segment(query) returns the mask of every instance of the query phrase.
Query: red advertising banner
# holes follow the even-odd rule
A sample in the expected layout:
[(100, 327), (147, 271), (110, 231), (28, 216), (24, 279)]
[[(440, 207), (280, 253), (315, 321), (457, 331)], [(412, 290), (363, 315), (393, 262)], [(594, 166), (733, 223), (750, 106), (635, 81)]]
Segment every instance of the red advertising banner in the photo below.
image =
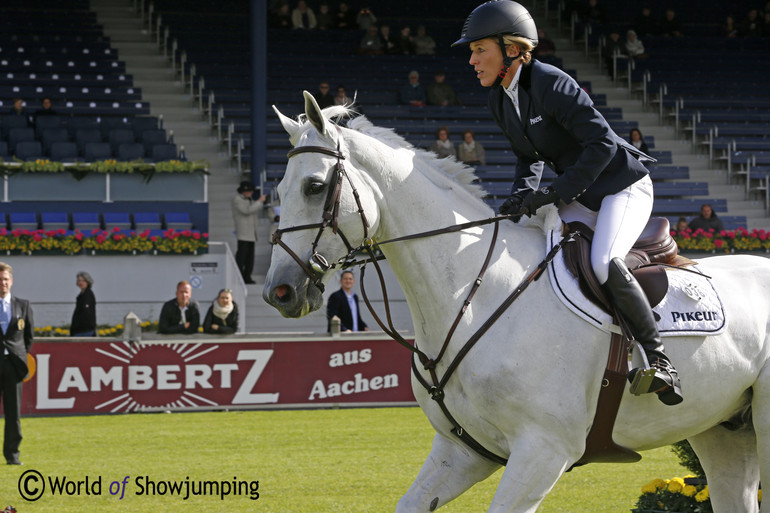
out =
[(88, 342), (84, 341), (52, 342), (36, 341), (31, 350), (37, 361), (37, 370), (33, 378), (23, 385), (22, 415), (78, 413), (98, 414), (141, 411), (298, 406), (309, 407), (335, 404), (402, 403), (414, 402), (410, 378), (410, 354), (390, 339), (333, 339), (325, 337), (298, 341), (201, 341), (176, 339), (167, 343), (161, 341), (138, 344), (122, 342)]

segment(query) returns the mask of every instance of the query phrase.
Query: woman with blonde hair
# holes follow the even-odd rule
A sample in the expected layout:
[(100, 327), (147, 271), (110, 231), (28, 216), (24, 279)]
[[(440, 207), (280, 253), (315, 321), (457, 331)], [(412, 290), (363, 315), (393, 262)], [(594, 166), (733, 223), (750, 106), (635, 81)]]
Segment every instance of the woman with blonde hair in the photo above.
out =
[[(650, 305), (643, 291), (624, 263), (624, 258), (643, 230), (652, 211), (653, 191), (648, 171), (640, 160), (652, 160), (614, 132), (586, 93), (574, 79), (556, 67), (532, 59), (531, 53), (538, 43), (537, 28), (531, 15), (523, 6), (511, 0), (493, 0), (480, 5), (467, 17), (459, 40), (452, 45), (469, 45), (471, 54), (469, 62), (482, 86), (490, 88), (488, 103), (489, 109), (517, 157), (511, 196), (500, 206), (500, 213), (517, 222), (524, 215), (530, 216), (545, 205), (557, 205), (563, 221), (580, 221), (594, 230), (591, 253), (591, 265), (597, 278), (626, 322), (632, 335), (642, 346), (655, 377), (647, 383), (635, 378), (641, 369), (633, 369), (629, 375), (634, 395), (655, 392), (664, 404), (673, 405), (683, 401), (678, 374), (665, 352)], [(550, 185), (541, 187), (540, 181), (546, 164), (558, 175)]]
[(217, 297), (212, 303), (208, 310), (204, 320), (203, 327), (205, 333), (214, 334), (233, 334), (238, 330), (239, 318), (239, 313), (237, 304), (233, 301), (232, 292), (228, 289), (224, 289), (219, 292)]

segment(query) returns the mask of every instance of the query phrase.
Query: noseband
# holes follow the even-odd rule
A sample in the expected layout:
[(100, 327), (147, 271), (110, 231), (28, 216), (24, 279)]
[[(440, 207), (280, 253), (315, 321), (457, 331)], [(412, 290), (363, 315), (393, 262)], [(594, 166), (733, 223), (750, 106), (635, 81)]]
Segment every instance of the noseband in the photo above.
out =
[[(296, 155), (304, 153), (319, 153), (337, 158), (337, 161), (332, 170), (331, 178), (324, 206), (321, 222), (279, 229), (274, 232), (272, 238), (272, 244), (276, 244), (283, 248), (300, 266), (313, 284), (323, 293), (324, 287), (322, 280), (324, 275), (328, 270), (344, 266), (348, 262), (353, 260), (355, 253), (370, 243), (368, 236), (369, 225), (362, 206), (358, 192), (346, 172), (342, 162), (345, 158), (340, 151), (339, 144), (336, 150), (320, 146), (303, 146), (292, 149), (287, 155), (289, 159)], [(352, 247), (347, 238), (338, 226), (339, 209), (344, 176), (351, 187), (362, 223), (364, 235), (364, 244), (356, 248)], [(311, 248), (311, 256), (308, 262), (304, 262), (297, 254), (282, 241), (282, 233), (313, 229), (319, 229)], [(330, 262), (316, 250), (322, 235), (326, 227), (331, 227), (333, 233), (339, 235), (348, 250), (347, 254), (334, 263)]]

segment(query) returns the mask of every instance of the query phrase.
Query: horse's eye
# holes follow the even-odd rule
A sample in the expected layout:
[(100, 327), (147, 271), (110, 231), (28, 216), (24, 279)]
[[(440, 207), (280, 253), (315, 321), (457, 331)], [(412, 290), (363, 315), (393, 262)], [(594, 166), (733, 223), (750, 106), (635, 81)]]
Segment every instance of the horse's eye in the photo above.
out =
[(326, 184), (322, 182), (311, 182), (307, 188), (307, 195), (314, 195), (322, 193), (326, 188)]

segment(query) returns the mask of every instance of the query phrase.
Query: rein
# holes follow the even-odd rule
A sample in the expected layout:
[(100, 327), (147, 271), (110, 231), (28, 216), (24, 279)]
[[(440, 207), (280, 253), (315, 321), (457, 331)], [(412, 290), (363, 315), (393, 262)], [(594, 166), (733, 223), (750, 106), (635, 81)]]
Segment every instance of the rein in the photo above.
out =
[[(460, 322), (482, 282), (496, 245), (500, 221), (522, 214), (499, 216), (393, 238), (375, 244), (380, 245), (417, 239), (458, 232), (473, 227), (494, 224), (492, 239), (486, 257), (474, 283), (447, 334), (437, 356), (432, 358), (402, 337), (393, 325), (384, 275), (377, 261), (385, 257), (377, 257), (372, 249), (376, 242), (367, 235), (369, 227), (358, 192), (346, 172), (342, 163), (345, 158), (338, 148), (334, 150), (320, 146), (306, 146), (295, 148), (287, 154), (288, 158), (303, 153), (319, 153), (337, 158), (333, 170), (321, 222), (275, 230), (271, 242), (280, 246), (298, 263), (313, 284), (323, 292), (324, 286), (321, 281), (325, 272), (338, 267), (343, 268), (361, 265), (361, 291), (365, 304), (377, 323), (388, 336), (413, 353), (412, 369), (416, 378), (437, 403), (452, 426), (451, 432), (477, 453), (503, 466), (507, 465), (507, 459), (488, 451), (459, 425), (444, 402), (445, 396), (444, 388), (461, 362), (471, 349), (533, 281), (538, 280), (548, 265), (565, 244), (573, 241), (578, 232), (572, 232), (553, 247), (546, 256), (473, 334), (454, 357), (440, 378), (436, 370), (437, 364), (441, 361)], [(363, 227), (365, 241), (357, 247), (353, 248), (337, 225), (343, 175), (351, 186)], [(307, 264), (281, 240), (282, 233), (318, 228), (310, 259)], [(368, 262), (373, 263), (379, 279), (383, 297), (387, 326), (376, 312), (367, 296), (364, 284), (365, 269)], [(348, 250), (347, 254), (331, 264), (316, 250), (320, 239), (326, 227), (331, 227), (334, 234), (338, 234)], [(429, 371), (430, 383), (419, 371), (414, 356), (418, 358), (424, 370)], [(367, 251), (368, 259), (356, 261), (355, 254), (360, 251)]]

